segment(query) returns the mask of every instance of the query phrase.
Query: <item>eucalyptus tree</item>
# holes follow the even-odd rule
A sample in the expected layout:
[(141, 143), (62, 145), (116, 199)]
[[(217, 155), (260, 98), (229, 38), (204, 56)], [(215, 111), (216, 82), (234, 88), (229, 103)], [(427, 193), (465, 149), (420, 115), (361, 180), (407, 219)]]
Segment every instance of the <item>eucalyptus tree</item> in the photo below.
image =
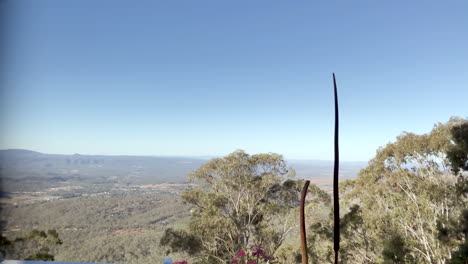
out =
[(356, 204), (363, 208), (361, 214), (369, 236), (374, 239), (369, 240), (376, 256), (392, 251), (384, 248), (388, 241), (402, 238), (405, 246), (404, 256), (398, 256), (407, 262), (445, 263), (451, 258), (452, 253), (460, 242), (455, 239), (450, 239), (444, 243), (439, 238), (441, 229), (445, 228), (452, 219), (459, 216), (467, 201), (461, 192), (457, 191), (460, 178), (465, 176), (452, 173), (447, 153), (455, 146), (451, 132), (453, 127), (463, 124), (466, 120), (458, 118), (453, 118), (445, 124), (437, 124), (430, 133), (421, 135), (406, 132), (397, 137), (396, 142), (388, 144), (377, 151), (376, 157), (369, 161), (369, 166), (361, 171), (358, 178), (343, 185), (343, 190), (346, 194), (344, 199), (350, 204)]
[[(285, 240), (287, 235), (297, 223), (297, 210), (302, 182), (293, 180), (295, 173), (293, 169), (289, 168), (281, 155), (272, 153), (264, 154), (250, 155), (242, 151), (236, 151), (225, 157), (213, 159), (201, 166), (189, 176), (189, 180), (194, 184), (192, 189), (185, 191), (181, 194), (182, 201), (193, 206), (191, 220), (186, 231), (168, 229), (161, 240), (161, 245), (167, 246), (173, 251), (181, 251), (191, 253), (201, 262), (208, 263), (224, 263), (234, 257), (240, 249), (245, 249), (253, 245), (262, 247), (268, 255), (273, 256)], [(311, 198), (310, 202), (320, 202), (328, 196), (317, 188)], [(187, 244), (185, 238), (190, 238), (191, 244)]]

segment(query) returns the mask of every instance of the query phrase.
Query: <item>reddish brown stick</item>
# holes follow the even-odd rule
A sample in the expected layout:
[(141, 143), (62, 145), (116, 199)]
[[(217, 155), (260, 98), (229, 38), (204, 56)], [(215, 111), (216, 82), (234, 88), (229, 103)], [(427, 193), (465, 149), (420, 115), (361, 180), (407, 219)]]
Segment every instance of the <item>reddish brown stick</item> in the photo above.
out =
[(308, 264), (307, 244), (306, 237), (305, 215), (305, 201), (309, 184), (310, 184), (310, 180), (306, 180), (302, 191), (300, 205), (300, 234), (301, 238), (302, 258), (302, 264)]

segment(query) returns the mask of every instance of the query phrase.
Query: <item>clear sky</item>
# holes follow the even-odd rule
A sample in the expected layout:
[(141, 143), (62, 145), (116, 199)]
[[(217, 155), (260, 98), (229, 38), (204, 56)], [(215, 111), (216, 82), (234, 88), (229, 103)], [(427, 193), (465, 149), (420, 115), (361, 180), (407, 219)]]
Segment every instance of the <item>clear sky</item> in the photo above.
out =
[(393, 140), (403, 131), (422, 133), (430, 131), (435, 122), (445, 122), (452, 116), (468, 117), (468, 1), (291, 1), (251, 0), (219, 1), (189, 0), (143, 1), (89, 0), (71, 1), (27, 0), (2, 1), (6, 16), (5, 51), (1, 100), (1, 133), (0, 148), (23, 148), (48, 153), (60, 153), (146, 155), (223, 155), (242, 148), (250, 153), (277, 152), (291, 158), (333, 159), (333, 108), (332, 71), (337, 74), (341, 116), (341, 154), (343, 160), (367, 160), (373, 157), (377, 148)]

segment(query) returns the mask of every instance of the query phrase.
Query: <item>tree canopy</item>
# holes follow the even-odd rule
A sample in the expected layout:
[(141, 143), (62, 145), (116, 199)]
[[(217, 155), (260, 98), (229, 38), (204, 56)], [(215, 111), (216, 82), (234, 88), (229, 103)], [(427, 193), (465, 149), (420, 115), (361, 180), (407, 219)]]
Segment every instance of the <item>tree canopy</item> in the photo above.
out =
[[(344, 202), (351, 206), (355, 205), (363, 209), (360, 213), (362, 220), (362, 231), (366, 231), (366, 237), (361, 237), (359, 243), (366, 246), (365, 256), (369, 257), (368, 264), (378, 259), (392, 263), (443, 263), (452, 258), (452, 253), (462, 240), (459, 233), (453, 231), (458, 222), (458, 217), (466, 206), (465, 194), (460, 186), (465, 184), (466, 176), (451, 173), (457, 167), (461, 167), (459, 162), (454, 163), (449, 160), (451, 151), (460, 149), (463, 143), (454, 131), (466, 126), (466, 120), (453, 118), (445, 124), (437, 124), (430, 133), (421, 135), (406, 132), (397, 137), (396, 142), (390, 143), (378, 150), (375, 158), (369, 161), (369, 166), (361, 171), (356, 180), (346, 182), (342, 187), (344, 194)], [(359, 257), (362, 253), (354, 252), (355, 257)]]
[(48, 261), (54, 261), (54, 255), (51, 255), (50, 248), (63, 243), (55, 229), (51, 229), (47, 231), (38, 230), (34, 229), (24, 236), (17, 238), (11, 241), (4, 236), (0, 236), (0, 252), (10, 258), (17, 259), (33, 260)]
[[(281, 155), (271, 153), (265, 154), (250, 155), (242, 151), (236, 151), (225, 157), (213, 159), (204, 164), (189, 176), (190, 181), (195, 184), (193, 188), (182, 193), (181, 198), (184, 202), (193, 205), (192, 218), (187, 231), (176, 231), (168, 229), (161, 240), (161, 244), (168, 247), (173, 251), (184, 251), (189, 253), (198, 250), (198, 259), (204, 263), (223, 263), (235, 257), (239, 250), (244, 250), (253, 245), (260, 246), (269, 255), (274, 255), (283, 242), (295, 223), (300, 191), (303, 181), (293, 181), (295, 171), (290, 169)], [(322, 201), (327, 198), (327, 194), (317, 188), (315, 194), (316, 201)], [(191, 246), (181, 242), (184, 236), (192, 241)], [(174, 243), (179, 238), (180, 243)]]
[(461, 170), (468, 170), (468, 122), (464, 122), (460, 124), (453, 126), (451, 130), (453, 143), (454, 143), (447, 152), (447, 156), (451, 164), (453, 172), (457, 173)]

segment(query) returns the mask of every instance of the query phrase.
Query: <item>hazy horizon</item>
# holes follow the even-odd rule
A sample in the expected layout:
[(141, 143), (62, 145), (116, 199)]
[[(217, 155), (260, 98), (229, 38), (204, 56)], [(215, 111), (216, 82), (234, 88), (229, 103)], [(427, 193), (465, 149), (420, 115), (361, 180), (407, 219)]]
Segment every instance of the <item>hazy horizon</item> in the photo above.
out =
[[(7, 149), (0, 149), (0, 151), (29, 151), (49, 155), (59, 155), (70, 156), (74, 155), (87, 156), (117, 156), (140, 157), (144, 157), (177, 158), (186, 158), (201, 159), (206, 160), (204, 159), (220, 158), (230, 154), (231, 153), (227, 153), (223, 155), (202, 155), (198, 156), (182, 155), (141, 155), (135, 154), (137, 155), (117, 154), (103, 154), (81, 153), (50, 153), (29, 149), (18, 149), (11, 148)], [(287, 157), (283, 155), (286, 161), (292, 161), (299, 162), (303, 161), (322, 162), (333, 162), (332, 158), (331, 160), (318, 159), (299, 158), (291, 157)], [(349, 163), (366, 163), (369, 161), (361, 160), (341, 160), (340, 158), (340, 162)], [(259, 153), (247, 153), (251, 155), (257, 154), (261, 154)], [(275, 153), (278, 154), (283, 154), (279, 153)]]
[(1, 7), (5, 15), (4, 40), (5, 64), (0, 100), (0, 148), (36, 149), (48, 153), (80, 153), (140, 155), (189, 156), (224, 155), (241, 148), (249, 153), (279, 153), (289, 158), (333, 160), (333, 100), (332, 73), (336, 73), (340, 108), (340, 153), (343, 160), (371, 160), (378, 148), (395, 139), (401, 132), (428, 133), (436, 122), (447, 122), (451, 116), (468, 117), (466, 102), (468, 95), (468, 33), (467, 1), (428, 1), (421, 3), (402, 1), (380, 2), (300, 2), (294, 3), (263, 1), (201, 1), (181, 3), (169, 1), (142, 1), (137, 4), (117, 1), (18, 1), (2, 1)]

